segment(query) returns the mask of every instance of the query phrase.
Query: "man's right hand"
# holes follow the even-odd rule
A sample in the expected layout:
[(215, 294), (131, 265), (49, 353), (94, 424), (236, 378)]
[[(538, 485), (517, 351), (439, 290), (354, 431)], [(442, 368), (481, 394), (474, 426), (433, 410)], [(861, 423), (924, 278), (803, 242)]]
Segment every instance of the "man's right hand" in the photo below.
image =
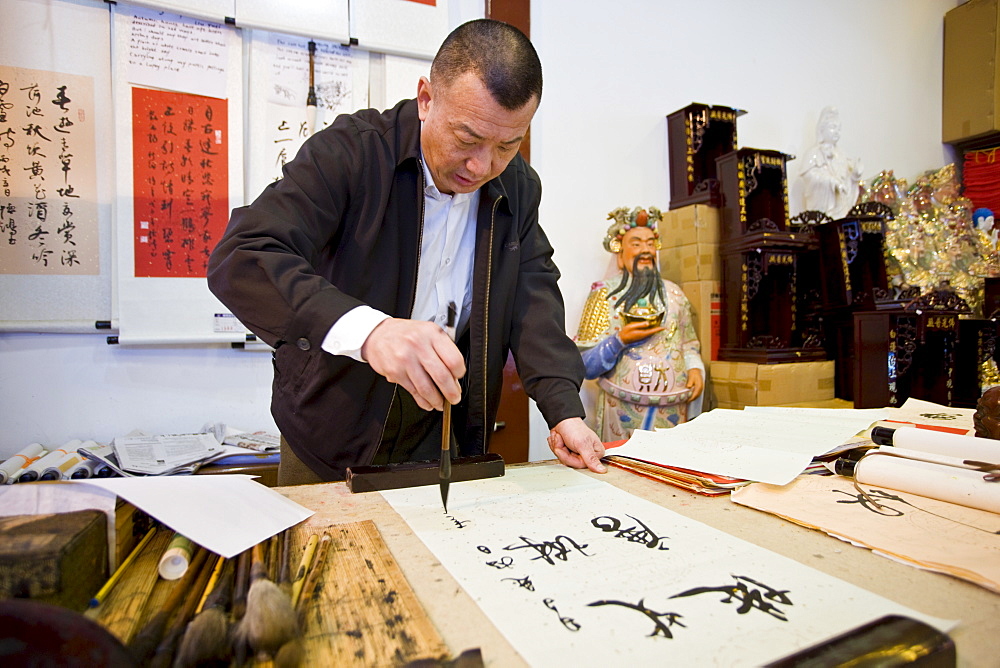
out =
[(655, 325), (647, 321), (638, 321), (625, 324), (618, 333), (619, 338), (623, 344), (628, 345), (635, 343), (664, 330), (665, 328), (661, 326)]
[(399, 384), (411, 394), (418, 405), (425, 410), (443, 410), (445, 401), (456, 405), (461, 399), (461, 388), (457, 380), (465, 375), (466, 370), (463, 356), (455, 344), (440, 326), (434, 323), (389, 317), (373, 329), (361, 349), (362, 358), (369, 363), (374, 370), (391, 382)]

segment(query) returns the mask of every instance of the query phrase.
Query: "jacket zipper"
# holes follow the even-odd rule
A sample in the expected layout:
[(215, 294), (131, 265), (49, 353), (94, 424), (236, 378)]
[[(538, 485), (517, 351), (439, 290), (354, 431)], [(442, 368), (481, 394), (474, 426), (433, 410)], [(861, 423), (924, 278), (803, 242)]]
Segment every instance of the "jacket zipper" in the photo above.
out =
[[(494, 201), (491, 214), (488, 253), (488, 260), (486, 270), (486, 288), (484, 301), (485, 305), (484, 316), (484, 331), (482, 356), (482, 396), (484, 415), (484, 419), (488, 419), (487, 389), (488, 383), (488, 377), (487, 372), (488, 362), (489, 316), (489, 304), (491, 283), (493, 250), (494, 246), (495, 216), (499, 203), (503, 198), (502, 194)], [(483, 424), (483, 453), (487, 453), (488, 435), (492, 431), (493, 425)]]
[[(414, 303), (415, 305), (419, 268), (419, 264), (421, 259), (422, 243), (422, 238), (424, 227), (425, 207), (424, 190), (425, 186), (424, 181), (424, 177), (423, 164), (421, 159), (417, 157), (418, 167), (418, 196), (420, 211), (419, 230), (417, 248), (417, 261), (415, 267), (415, 273), (413, 283), (413, 291), (411, 295), (411, 316)], [(396, 382), (393, 386), (393, 393), (390, 401), (390, 405), (386, 412), (379, 438), (374, 451), (372, 457), (376, 454), (384, 436), (385, 429), (386, 429), (392, 404), (397, 395), (399, 386)]]

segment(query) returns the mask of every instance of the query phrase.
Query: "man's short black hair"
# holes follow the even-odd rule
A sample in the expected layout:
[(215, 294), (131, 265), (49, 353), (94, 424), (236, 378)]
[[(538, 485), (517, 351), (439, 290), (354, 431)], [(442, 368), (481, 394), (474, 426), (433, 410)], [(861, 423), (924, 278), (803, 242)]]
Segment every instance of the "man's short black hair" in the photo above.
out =
[(509, 111), (519, 110), (534, 97), (540, 102), (542, 87), (541, 65), (536, 52), (529, 39), (518, 29), (506, 23), (488, 19), (477, 19), (463, 24), (457, 28), (446, 38), (434, 59), (431, 69), (431, 80), (448, 86), (464, 73), (474, 72), (490, 92), (496, 102)]

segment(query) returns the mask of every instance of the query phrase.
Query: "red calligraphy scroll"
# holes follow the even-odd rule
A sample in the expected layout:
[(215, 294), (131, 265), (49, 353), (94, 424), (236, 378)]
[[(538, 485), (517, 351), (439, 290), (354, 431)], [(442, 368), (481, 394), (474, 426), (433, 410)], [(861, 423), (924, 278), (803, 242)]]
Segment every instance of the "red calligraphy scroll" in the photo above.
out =
[(223, 234), (229, 215), (228, 186), (228, 125), (226, 100), (174, 92), (133, 88), (132, 112), (133, 131), (134, 249), (135, 277), (205, 277), (210, 253)]

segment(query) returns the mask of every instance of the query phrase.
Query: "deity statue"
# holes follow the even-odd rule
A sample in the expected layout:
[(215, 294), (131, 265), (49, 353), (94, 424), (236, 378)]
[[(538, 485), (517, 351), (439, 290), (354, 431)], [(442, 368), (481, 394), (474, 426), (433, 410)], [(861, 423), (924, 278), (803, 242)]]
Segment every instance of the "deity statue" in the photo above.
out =
[(804, 165), (800, 174), (805, 184), (804, 195), (804, 209), (825, 212), (835, 220), (843, 218), (858, 200), (862, 167), (859, 161), (844, 157), (837, 147), (840, 136), (841, 125), (838, 111), (833, 107), (828, 106), (822, 110), (817, 126), (817, 143), (807, 151), (802, 162)]
[(704, 383), (704, 365), (700, 353), (700, 345), (692, 323), (692, 310), (689, 301), (677, 285), (660, 277), (657, 254), (661, 246), (657, 226), (663, 216), (654, 206), (647, 209), (619, 207), (607, 215), (613, 222), (607, 231), (603, 243), (605, 249), (616, 256), (619, 275), (593, 284), (582, 315), (576, 342), (581, 351), (589, 379), (597, 379), (600, 392), (592, 426), (604, 442), (627, 439), (635, 428), (648, 430), (674, 426), (699, 414)]

